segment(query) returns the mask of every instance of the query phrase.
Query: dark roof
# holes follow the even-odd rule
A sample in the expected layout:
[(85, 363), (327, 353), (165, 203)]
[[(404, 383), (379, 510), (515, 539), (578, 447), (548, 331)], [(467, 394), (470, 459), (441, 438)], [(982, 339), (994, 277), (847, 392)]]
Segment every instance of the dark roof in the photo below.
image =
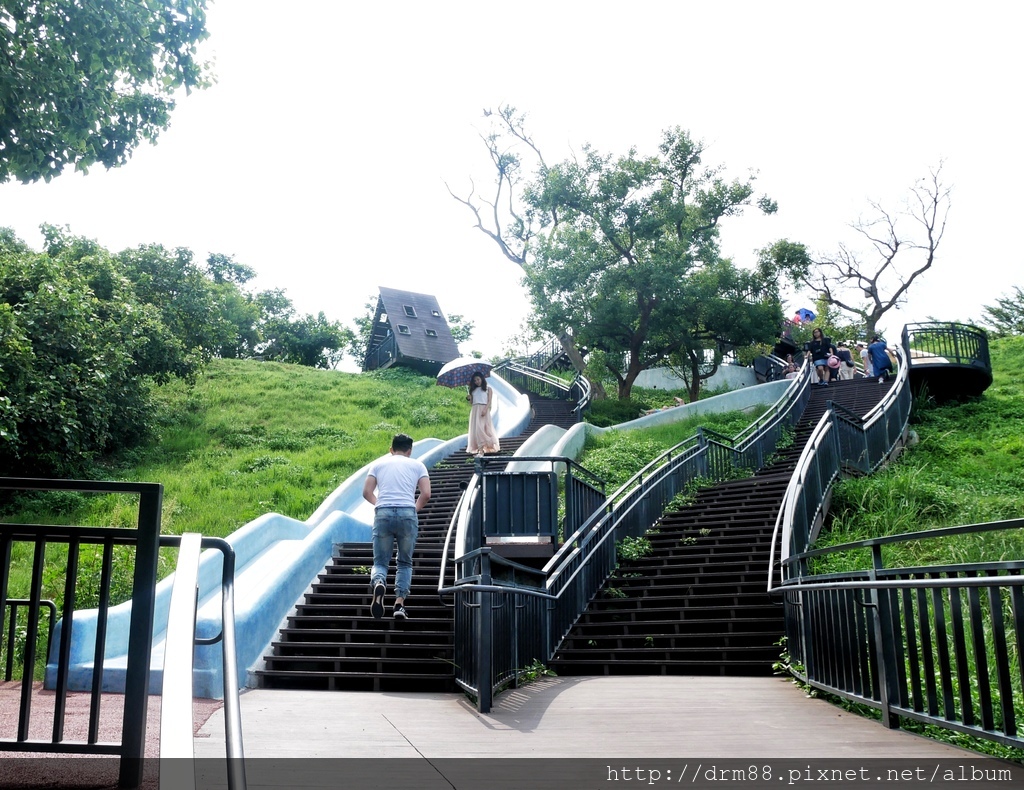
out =
[(383, 287), (379, 287), (381, 303), (397, 343), (399, 355), (404, 358), (443, 364), (459, 357), (459, 351), (435, 296)]

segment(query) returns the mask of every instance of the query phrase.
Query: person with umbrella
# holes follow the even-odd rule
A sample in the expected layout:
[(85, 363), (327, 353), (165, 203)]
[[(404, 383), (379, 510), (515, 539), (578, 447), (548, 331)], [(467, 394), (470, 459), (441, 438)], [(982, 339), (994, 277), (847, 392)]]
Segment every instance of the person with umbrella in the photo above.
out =
[(492, 406), (493, 391), (487, 385), (484, 373), (477, 371), (472, 374), (469, 384), (467, 399), (471, 405), (468, 430), (467, 452), (474, 455), (499, 452), (500, 446), (490, 413)]

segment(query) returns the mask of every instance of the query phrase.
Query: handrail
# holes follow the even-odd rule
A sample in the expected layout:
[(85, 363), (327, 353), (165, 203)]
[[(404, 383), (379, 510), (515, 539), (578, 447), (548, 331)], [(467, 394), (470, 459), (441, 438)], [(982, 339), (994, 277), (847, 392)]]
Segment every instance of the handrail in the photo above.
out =
[[(675, 446), (647, 465), (604, 501), (563, 543), (542, 570), (546, 577), (545, 590), (558, 601), (555, 606), (524, 606), (522, 616), (511, 616), (508, 611), (519, 611), (520, 606), (495, 608), (495, 612), (507, 612), (496, 619), (485, 613), (465, 624), (476, 634), (465, 638), (466, 659), (459, 661), (460, 643), (457, 639), (457, 665), (476, 680), (464, 680), (457, 674), (456, 682), (477, 695), (480, 712), (488, 711), (491, 694), (496, 685), (516, 679), (518, 671), (508, 664), (518, 657), (548, 660), (569, 629), (615, 566), (614, 540), (626, 535), (640, 534), (652, 525), (664, 506), (691, 478), (704, 477), (715, 479), (733, 462), (714, 457), (725, 451), (744, 464), (751, 450), (758, 456), (766, 455), (764, 441), (770, 439), (773, 451), (784, 420), (797, 418), (796, 408), (809, 398), (810, 365), (806, 365), (769, 411), (757, 420), (760, 430), (741, 435), (740, 448), (730, 447), (700, 434)], [(448, 588), (439, 583), (439, 590), (470, 596), (481, 594), (480, 608), (495, 595), (516, 596), (524, 592), (498, 583), (492, 585), (488, 575), (486, 591), (473, 581)], [(499, 629), (493, 637), (510, 646), (512, 658), (490, 654), (491, 628)], [(491, 590), (492, 586), (503, 588), (502, 593)], [(479, 560), (486, 564), (489, 554)], [(526, 597), (538, 598), (532, 591)], [(506, 635), (502, 629), (513, 629)]]
[(444, 583), (449, 549), (452, 544), (453, 536), (457, 535), (462, 526), (468, 518), (475, 499), (479, 491), (479, 485), (475, 480), (476, 474), (474, 479), (470, 481), (459, 500), (447, 531), (441, 556), (441, 565), (438, 577), (437, 593), (444, 604), (442, 589), (446, 589)]
[[(555, 388), (567, 395), (572, 392), (573, 387), (579, 387), (582, 395), (577, 401), (576, 411), (578, 420), (589, 402), (591, 393), (590, 382), (578, 372), (571, 385), (566, 385), (564, 381), (545, 372), (527, 366), (515, 360), (506, 360), (494, 368), (494, 371), (511, 370)], [(449, 524), (444, 543), (438, 580), (438, 588), (439, 598), (444, 587), (448, 553), (454, 538), (458, 534), (460, 526), (468, 519), (472, 504), (479, 488), (479, 481), (475, 478), (469, 482)], [(513, 455), (512, 461), (523, 460)], [(495, 459), (507, 462), (507, 458)], [(571, 459), (564, 459), (571, 462), (576, 463)]]
[[(786, 569), (789, 556), (806, 547), (795, 549), (792, 544), (798, 510), (803, 517), (801, 539), (809, 541), (813, 538), (809, 527), (820, 514), (829, 492), (841, 473), (843, 464), (852, 465), (863, 473), (872, 471), (890, 455), (905, 430), (909, 415), (909, 389), (907, 356), (904, 348), (898, 346), (896, 351), (899, 363), (895, 382), (885, 395), (862, 419), (854, 420), (844, 414), (841, 423), (862, 437), (855, 458), (852, 447), (845, 449), (838, 434), (841, 406), (831, 403), (803, 449), (783, 498), (771, 539), (767, 577), (767, 591), (774, 590), (775, 559), (778, 555), (781, 570)], [(875, 447), (867, 447), (868, 432), (881, 433), (876, 428), (889, 428), (881, 423), (895, 406), (897, 411), (898, 431), (888, 430)], [(808, 493), (807, 481), (812, 472), (816, 474), (817, 489)], [(827, 447), (832, 451), (819, 462), (821, 451)], [(905, 403), (905, 414), (899, 407)]]
[[(14, 651), (13, 647), (15, 643), (18, 608), (25, 607), (30, 609), (34, 602), (30, 599), (18, 598), (6, 598), (6, 605), (11, 611), (11, 616), (8, 622), (7, 647), (4, 676), (4, 681), (9, 681), (13, 678)], [(48, 599), (44, 599), (37, 602), (38, 605), (46, 608), (49, 614), (49, 626), (46, 647), (46, 656), (50, 653), (56, 620), (56, 605), (54, 601)], [(4, 619), (0, 617), (0, 624)]]
[(1024, 691), (1024, 678), (1019, 674), (1024, 626), (1024, 560), (975, 562), (937, 566), (886, 567), (883, 547), (996, 531), (1017, 532), (1024, 526), (1024, 518), (1005, 521), (944, 528), (870, 538), (801, 552), (790, 557), (790, 564), (804, 569), (812, 558), (871, 549), (870, 567), (815, 576), (793, 575), (776, 589), (785, 599), (788, 662), (791, 672), (810, 686), (879, 709), (884, 727), (898, 728), (903, 718), (979, 737), (1019, 749), (1023, 746), (1017, 702)]
[[(162, 489), (160, 484), (24, 478), (0, 478), (0, 490), (67, 491), (128, 494), (138, 497), (137, 526), (133, 528), (94, 527), (30, 524), (0, 524), (0, 576), (8, 573), (13, 542), (24, 542), (35, 546), (29, 590), (30, 599), (28, 633), (23, 665), (30, 677), (37, 659), (35, 636), (38, 632), (39, 603), (42, 599), (45, 546), (51, 543), (67, 543), (68, 551), (59, 638), (55, 640), (53, 682), (55, 702), (51, 740), (29, 739), (29, 722), (34, 693), (31, 683), (23, 683), (15, 738), (0, 738), (0, 751), (25, 751), (119, 756), (119, 786), (138, 787), (143, 778), (150, 670), (149, 663), (153, 639), (155, 583), (158, 559)], [(85, 740), (66, 739), (64, 731), (70, 668), (71, 632), (82, 547), (90, 545), (102, 548), (98, 615), (94, 626), (95, 646), (88, 732)], [(99, 719), (106, 619), (110, 608), (111, 560), (114, 549), (121, 546), (134, 547), (131, 616), (127, 632), (128, 656), (124, 672), (124, 704), (119, 742), (98, 742)], [(5, 610), (6, 585), (0, 585), (0, 611)]]
[[(166, 630), (162, 698), (160, 759), (188, 758), (183, 764), (179, 759), (161, 765), (161, 785), (176, 789), (195, 787), (192, 702), (194, 645), (222, 643), (224, 673), (225, 744), (229, 790), (245, 790), (247, 786), (242, 738), (234, 615), (234, 587), (235, 555), (232, 545), (221, 538), (205, 538), (193, 532), (178, 536), (168, 535), (159, 537), (161, 546), (180, 546)], [(222, 623), (220, 633), (210, 638), (197, 638), (195, 634), (200, 552), (203, 548), (218, 550), (223, 554), (221, 592)]]
[(583, 413), (589, 405), (591, 397), (591, 386), (589, 380), (581, 373), (577, 372), (573, 380), (567, 384), (565, 380), (538, 369), (525, 364), (520, 360), (509, 359), (502, 362), (494, 368), (492, 372), (517, 374), (527, 380), (532, 380), (551, 391), (557, 392), (561, 398), (572, 399), (575, 392), (576, 407), (573, 409), (579, 422)]
[[(818, 457), (819, 449), (830, 439), (834, 438), (834, 426), (830, 415), (827, 411), (822, 416), (809, 437), (801, 454), (783, 497), (777, 516), (769, 546), (768, 577), (767, 589), (770, 593), (773, 589), (776, 547), (780, 545), (784, 547), (790, 545), (796, 507), (801, 500), (801, 495), (807, 484), (814, 460)], [(838, 463), (836, 464), (828, 485), (839, 475)], [(786, 560), (779, 560), (784, 564)]]
[[(163, 684), (166, 691), (192, 687), (194, 642), (201, 535), (192, 533), (182, 535), (170, 602), (165, 644)], [(192, 694), (164, 693), (161, 705), (159, 758), (194, 758)], [(195, 786), (194, 771), (190, 776), (175, 776), (175, 787), (187, 779), (189, 789)]]

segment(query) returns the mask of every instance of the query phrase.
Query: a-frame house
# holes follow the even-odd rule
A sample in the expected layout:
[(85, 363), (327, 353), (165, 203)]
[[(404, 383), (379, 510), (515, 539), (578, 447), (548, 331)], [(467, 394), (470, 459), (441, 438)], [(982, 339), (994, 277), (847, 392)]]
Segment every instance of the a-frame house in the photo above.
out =
[(362, 368), (364, 372), (398, 365), (412, 368), (425, 375), (434, 376), (445, 363), (459, 357), (459, 351), (435, 296), (379, 286), (380, 294), (374, 316), (372, 328)]

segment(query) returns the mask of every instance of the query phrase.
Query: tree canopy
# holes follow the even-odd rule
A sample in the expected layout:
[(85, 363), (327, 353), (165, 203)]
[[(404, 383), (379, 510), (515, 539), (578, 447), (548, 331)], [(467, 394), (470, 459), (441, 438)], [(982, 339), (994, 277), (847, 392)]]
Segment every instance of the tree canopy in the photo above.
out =
[(1, 0), (0, 5), (0, 39), (3, 55), (0, 59), (0, 184), (13, 178), (25, 183), (54, 178), (70, 165), (81, 171), (97, 163), (109, 168), (124, 164), (142, 141), (154, 141), (169, 124), (176, 90), (206, 87), (208, 65), (197, 57), (197, 45), (206, 38), (206, 0)]
[(36, 253), (9, 230), (0, 228), (0, 475), (76, 476), (86, 472), (92, 461), (115, 450), (130, 447), (146, 436), (154, 424), (152, 388), (173, 378), (192, 378), (212, 356), (265, 358), (318, 367), (330, 367), (347, 341), (346, 330), (323, 316), (298, 316), (282, 290), (248, 294), (235, 281), (248, 279), (251, 271), (222, 254), (211, 255), (205, 268), (196, 263), (190, 250), (147, 244), (113, 254), (94, 241), (74, 236), (61, 227), (43, 226), (44, 250)]
[(584, 145), (581, 156), (548, 167), (513, 108), (506, 107), (494, 114), (509, 137), (534, 151), (540, 164), (535, 179), (523, 184), (521, 157), (505, 148), (497, 132), (485, 137), (497, 175), (494, 199), (452, 195), (475, 212), (479, 228), (496, 241), (506, 256), (522, 265), (537, 325), (556, 335), (569, 328), (576, 346), (589, 352), (599, 351), (618, 384), (619, 398), (628, 398), (639, 373), (672, 360), (692, 372), (691, 394), (695, 396), (701, 379), (712, 375), (725, 350), (733, 346), (771, 341), (780, 329), (782, 314), (777, 281), (780, 271), (770, 259), (747, 271), (720, 257), (720, 221), (752, 206), (771, 214), (777, 207), (767, 196), (755, 196), (752, 175), (743, 180), (725, 180), (721, 168), (703, 166), (704, 145), (678, 126), (664, 132), (657, 155), (640, 155), (635, 148), (616, 158)]
[(996, 299), (996, 305), (984, 305), (985, 315), (982, 322), (997, 336), (1001, 337), (1011, 335), (1024, 335), (1024, 290), (1018, 286), (1014, 286), (1012, 295), (1005, 295)]

